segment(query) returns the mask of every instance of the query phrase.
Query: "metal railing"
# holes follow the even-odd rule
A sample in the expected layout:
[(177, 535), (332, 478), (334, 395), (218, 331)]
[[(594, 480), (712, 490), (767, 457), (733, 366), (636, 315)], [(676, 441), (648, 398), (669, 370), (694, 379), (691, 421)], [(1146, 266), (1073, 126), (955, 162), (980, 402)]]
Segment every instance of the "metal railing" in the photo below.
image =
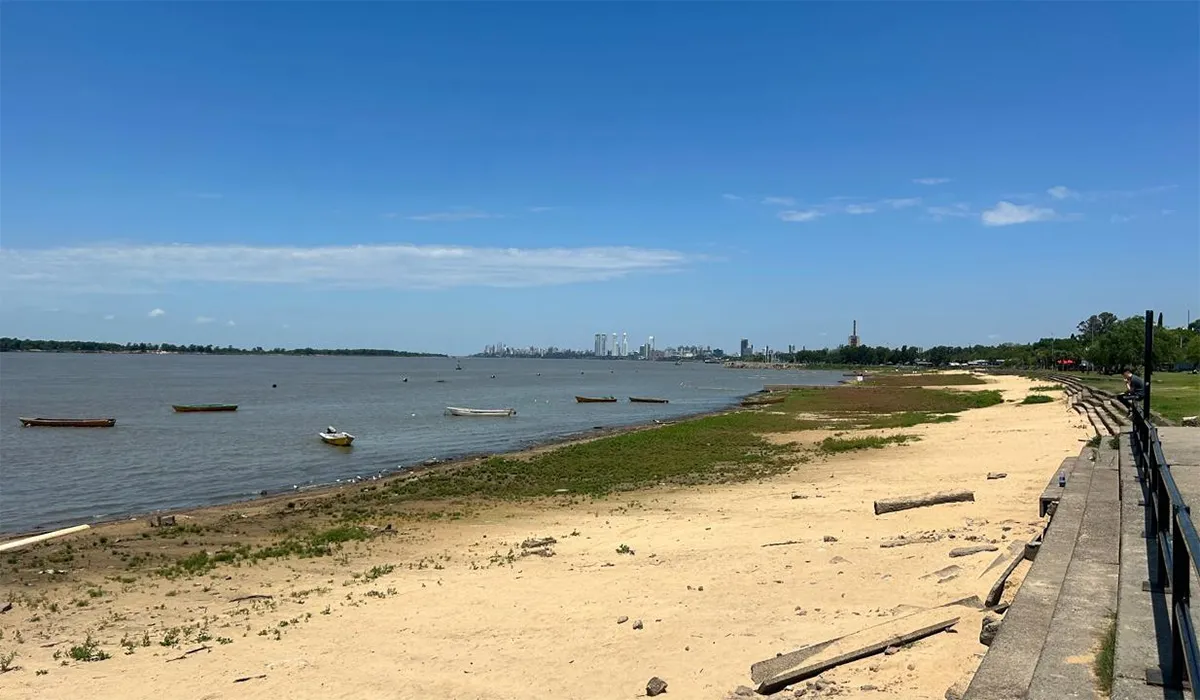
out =
[(1170, 688), (1183, 688), (1186, 681), (1200, 680), (1200, 650), (1190, 612), (1190, 577), (1193, 570), (1200, 574), (1200, 537), (1163, 453), (1157, 430), (1150, 420), (1151, 375), (1153, 368), (1153, 312), (1147, 310), (1144, 351), (1144, 374), (1145, 387), (1140, 403), (1130, 403), (1133, 426), (1131, 434), (1139, 476), (1145, 486), (1147, 513), (1147, 537), (1155, 539), (1157, 556), (1150, 558), (1150, 588), (1168, 592), (1170, 607), (1170, 651), (1166, 658), (1162, 660), (1161, 677), (1148, 671), (1147, 681)]

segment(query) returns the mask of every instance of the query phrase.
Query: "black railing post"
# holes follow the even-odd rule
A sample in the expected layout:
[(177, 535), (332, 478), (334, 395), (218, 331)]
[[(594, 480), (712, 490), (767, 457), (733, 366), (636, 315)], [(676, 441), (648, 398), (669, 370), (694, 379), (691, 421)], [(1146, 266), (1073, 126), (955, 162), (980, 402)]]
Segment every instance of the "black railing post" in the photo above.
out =
[(1175, 688), (1182, 687), (1187, 664), (1184, 647), (1184, 639), (1181, 616), (1189, 613), (1191, 555), (1188, 549), (1180, 524), (1181, 518), (1190, 518), (1189, 510), (1174, 503), (1172, 520), (1171, 593), (1171, 632), (1172, 642), (1168, 665), (1164, 674), (1165, 686)]
[(1144, 361), (1144, 366), (1143, 414), (1149, 425), (1151, 414), (1151, 378), (1153, 366), (1153, 352), (1154, 314), (1153, 310), (1146, 310), (1145, 316)]

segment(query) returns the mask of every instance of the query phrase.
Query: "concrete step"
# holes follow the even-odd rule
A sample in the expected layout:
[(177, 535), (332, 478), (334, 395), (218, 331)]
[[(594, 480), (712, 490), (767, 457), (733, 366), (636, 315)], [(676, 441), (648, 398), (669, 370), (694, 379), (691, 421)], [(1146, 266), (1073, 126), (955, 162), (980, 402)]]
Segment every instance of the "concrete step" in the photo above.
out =
[(1103, 446), (1097, 452), (1083, 516), (1055, 609), (1027, 697), (1031, 700), (1096, 700), (1103, 697), (1094, 680), (1091, 659), (1116, 613), (1119, 564), (1120, 514), (1120, 493), (1116, 450)]
[(1093, 476), (1093, 463), (1087, 458), (1092, 448), (1085, 448), (1068, 480), (1052, 519), (1046, 530), (1040, 550), (1003, 621), (996, 636), (964, 695), (964, 700), (1012, 700), (1025, 697), (1033, 680), (1058, 604), (1059, 596), (1071, 562), (1084, 518)]
[(1169, 636), (1160, 631), (1169, 628), (1168, 598), (1162, 594), (1143, 591), (1143, 583), (1149, 579), (1149, 562), (1156, 560), (1154, 549), (1157, 545), (1154, 540), (1145, 538), (1147, 508), (1139, 504), (1144, 498), (1144, 488), (1138, 477), (1131, 448), (1129, 432), (1127, 428), (1120, 436), (1119, 471), (1121, 494), (1121, 526), (1117, 629), (1112, 700), (1184, 700), (1192, 697), (1191, 693), (1152, 686), (1146, 683), (1146, 670), (1158, 667), (1169, 652)]

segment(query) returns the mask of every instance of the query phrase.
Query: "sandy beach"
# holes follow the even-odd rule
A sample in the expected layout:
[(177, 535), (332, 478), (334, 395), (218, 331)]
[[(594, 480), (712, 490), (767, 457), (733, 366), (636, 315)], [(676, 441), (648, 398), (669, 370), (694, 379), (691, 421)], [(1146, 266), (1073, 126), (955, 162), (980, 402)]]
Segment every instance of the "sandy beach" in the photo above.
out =
[[(644, 696), (647, 680), (656, 675), (668, 683), (667, 698), (727, 698), (750, 682), (751, 663), (857, 630), (904, 613), (987, 592), (1014, 550), (1041, 530), (1036, 498), (1065, 456), (1076, 455), (1091, 432), (1056, 392), (1050, 404), (1018, 405), (1037, 381), (996, 375), (963, 390), (1000, 389), (1006, 403), (962, 412), (956, 421), (860, 433), (883, 436), (904, 433), (920, 440), (814, 458), (782, 474), (747, 483), (662, 487), (591, 499), (571, 496), (499, 505), (454, 502), (428, 507), (425, 516), (370, 523), (374, 537), (344, 543), (334, 556), (237, 562), (174, 578), (130, 569), (120, 545), (151, 542), (168, 562), (218, 524), (251, 539), (265, 539), (290, 518), (304, 518), (307, 504), (295, 496), (181, 514), (170, 538), (141, 520), (107, 525), (0, 560), (0, 584), (13, 607), (0, 616), (0, 656), (15, 651), (11, 670), (0, 674), (0, 696), (9, 698), (74, 696), (129, 699), (338, 698), (631, 698)], [(941, 699), (949, 687), (972, 673), (985, 649), (977, 640), (982, 613), (972, 613), (948, 632), (824, 673), (825, 690), (806, 690), (806, 697)], [(973, 490), (976, 500), (875, 516), (874, 499), (956, 488)], [(830, 433), (810, 430), (770, 435), (775, 443), (816, 443)], [(966, 544), (994, 544), (997, 550), (951, 559), (948, 551)], [(884, 540), (932, 533), (933, 542), (881, 549)], [(549, 537), (553, 544), (523, 548), (525, 540)], [(46, 568), (30, 570), (32, 555)]]

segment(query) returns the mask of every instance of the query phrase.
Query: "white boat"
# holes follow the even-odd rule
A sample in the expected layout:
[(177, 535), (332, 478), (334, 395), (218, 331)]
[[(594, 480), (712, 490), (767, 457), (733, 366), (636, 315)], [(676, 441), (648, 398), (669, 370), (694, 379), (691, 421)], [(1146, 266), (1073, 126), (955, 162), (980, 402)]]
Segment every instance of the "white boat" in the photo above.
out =
[(446, 415), (462, 417), (506, 417), (515, 416), (517, 412), (514, 408), (492, 409), (478, 409), (455, 407), (446, 407)]
[(356, 437), (344, 431), (340, 431), (331, 426), (319, 434), (320, 438), (327, 444), (338, 446), (350, 446)]

